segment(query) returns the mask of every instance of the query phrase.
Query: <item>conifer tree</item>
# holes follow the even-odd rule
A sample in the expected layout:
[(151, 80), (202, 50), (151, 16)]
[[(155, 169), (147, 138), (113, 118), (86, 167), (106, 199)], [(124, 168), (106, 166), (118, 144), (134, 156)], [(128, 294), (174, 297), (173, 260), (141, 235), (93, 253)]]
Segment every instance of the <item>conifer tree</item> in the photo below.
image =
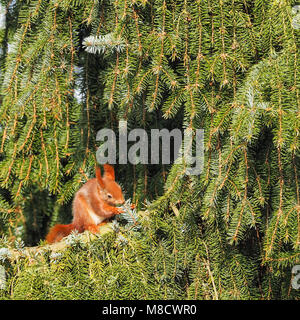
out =
[[(299, 299), (299, 292), (292, 286), (292, 268), (299, 263), (300, 228), (299, 91), (299, 30), (293, 0), (196, 0), (131, 0), (121, 1), (51, 0), (1, 1), (0, 34), (1, 47), (0, 170), (0, 220), (1, 240), (0, 259), (7, 268), (7, 289), (0, 291), (2, 298), (46, 299)], [(111, 224), (112, 230), (87, 243), (73, 233), (67, 240), (67, 250), (54, 252), (46, 248), (33, 256), (23, 254), (26, 246), (38, 244), (51, 226), (57, 223), (68, 223), (71, 219), (71, 202), (74, 194), (87, 179), (94, 176), (97, 149), (96, 132), (102, 128), (113, 128), (117, 133), (119, 120), (126, 120), (130, 129), (143, 128), (148, 132), (154, 128), (204, 129), (205, 151), (203, 172), (197, 176), (187, 175), (185, 164), (177, 162), (171, 165), (117, 164), (115, 170), (126, 197), (137, 204), (137, 210), (128, 210)], [(22, 256), (14, 257), (8, 249), (14, 247)]]

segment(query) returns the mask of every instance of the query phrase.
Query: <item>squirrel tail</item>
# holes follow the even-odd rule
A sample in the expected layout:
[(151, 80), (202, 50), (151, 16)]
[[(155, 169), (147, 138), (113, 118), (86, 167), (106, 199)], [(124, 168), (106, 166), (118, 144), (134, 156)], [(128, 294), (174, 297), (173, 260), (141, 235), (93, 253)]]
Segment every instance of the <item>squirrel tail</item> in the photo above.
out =
[(50, 244), (60, 241), (63, 237), (65, 237), (71, 233), (72, 231), (72, 230), (76, 229), (74, 225), (75, 224), (68, 224), (66, 225), (58, 224), (51, 228), (51, 229), (46, 237), (46, 241)]

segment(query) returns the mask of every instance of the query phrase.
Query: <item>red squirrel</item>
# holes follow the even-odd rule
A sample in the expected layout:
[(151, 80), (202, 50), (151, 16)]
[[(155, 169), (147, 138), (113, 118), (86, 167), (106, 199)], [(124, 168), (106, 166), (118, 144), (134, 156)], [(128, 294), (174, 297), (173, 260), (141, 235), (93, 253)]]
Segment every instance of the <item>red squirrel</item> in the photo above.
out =
[(121, 208), (114, 207), (117, 205), (121, 205), (125, 202), (121, 188), (115, 180), (114, 168), (110, 165), (106, 164), (104, 166), (104, 174), (102, 178), (101, 171), (99, 167), (96, 168), (96, 177), (87, 181), (76, 193), (73, 202), (73, 220), (71, 224), (64, 225), (60, 224), (55, 225), (50, 231), (45, 240), (49, 243), (59, 242), (64, 237), (70, 234), (72, 230), (76, 230), (80, 233), (86, 230), (96, 233), (99, 232), (99, 226), (105, 223), (105, 220), (121, 213), (124, 212)]

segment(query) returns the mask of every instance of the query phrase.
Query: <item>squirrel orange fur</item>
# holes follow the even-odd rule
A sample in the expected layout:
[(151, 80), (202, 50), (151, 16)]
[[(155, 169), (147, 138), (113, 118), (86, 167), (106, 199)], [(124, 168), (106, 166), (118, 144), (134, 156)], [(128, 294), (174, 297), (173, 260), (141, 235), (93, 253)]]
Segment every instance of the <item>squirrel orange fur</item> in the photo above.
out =
[(106, 164), (104, 166), (104, 174), (102, 178), (101, 171), (99, 167), (96, 168), (96, 178), (91, 179), (84, 184), (76, 193), (73, 202), (73, 220), (71, 224), (64, 225), (60, 224), (54, 226), (47, 235), (46, 240), (48, 243), (52, 243), (60, 241), (64, 237), (70, 234), (72, 230), (76, 230), (80, 233), (87, 230), (97, 234), (100, 225), (106, 223), (105, 220), (110, 218), (123, 212), (122, 208), (117, 208), (116, 205), (124, 204), (124, 197), (120, 186), (115, 180), (114, 168), (110, 165)]

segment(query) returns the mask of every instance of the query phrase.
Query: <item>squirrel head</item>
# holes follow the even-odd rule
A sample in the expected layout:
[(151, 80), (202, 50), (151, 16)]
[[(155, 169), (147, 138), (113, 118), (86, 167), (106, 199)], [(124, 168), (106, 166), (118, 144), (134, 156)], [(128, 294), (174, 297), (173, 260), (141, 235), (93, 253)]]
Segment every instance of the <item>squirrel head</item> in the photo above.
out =
[(124, 203), (125, 202), (121, 187), (119, 185), (115, 180), (115, 176), (114, 169), (111, 165), (107, 164), (103, 165), (104, 170), (104, 174), (102, 178), (101, 174), (101, 170), (98, 166), (96, 169), (96, 175), (98, 186), (98, 191), (101, 199), (107, 203), (111, 205), (120, 205)]

